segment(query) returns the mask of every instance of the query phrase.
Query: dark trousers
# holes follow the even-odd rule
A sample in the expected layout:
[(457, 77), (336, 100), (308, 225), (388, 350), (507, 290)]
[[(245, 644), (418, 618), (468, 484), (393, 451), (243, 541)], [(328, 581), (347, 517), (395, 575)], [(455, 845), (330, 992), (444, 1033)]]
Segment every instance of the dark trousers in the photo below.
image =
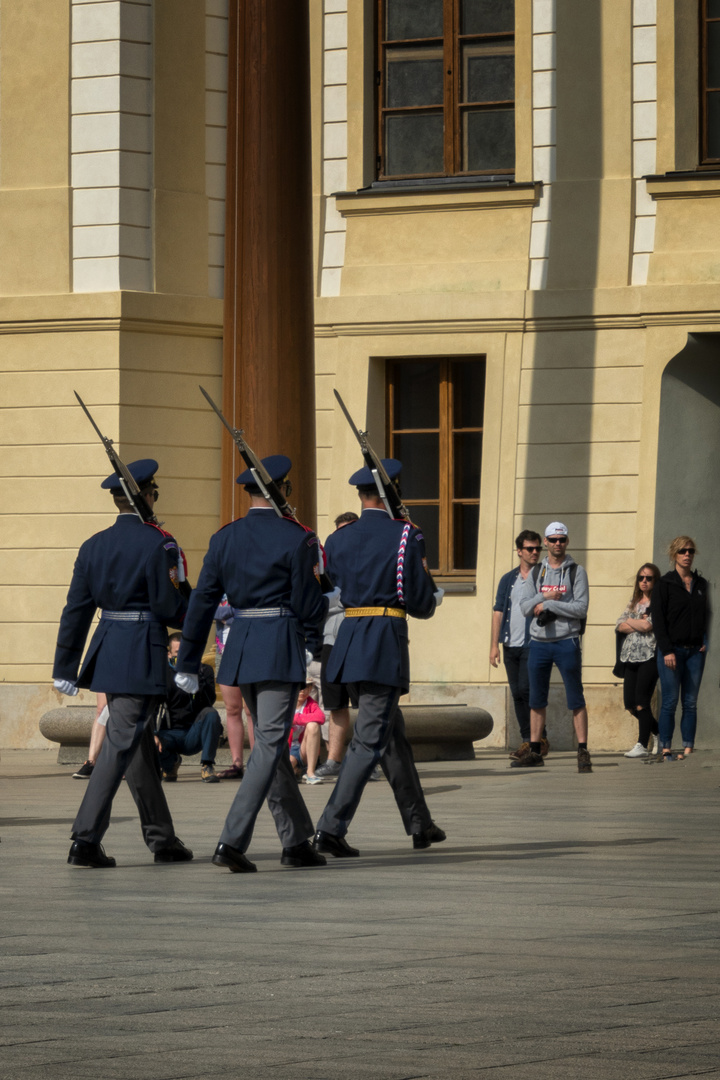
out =
[(623, 690), (624, 706), (638, 721), (638, 741), (647, 749), (652, 734), (658, 734), (658, 723), (652, 712), (651, 703), (653, 693), (658, 680), (657, 660), (654, 656), (643, 662), (625, 664)]
[(433, 822), (425, 798), (415, 764), (412, 749), (406, 735), (404, 719), (401, 709), (398, 707), (392, 720), (390, 737), (380, 761), (381, 768), (390, 785), (407, 834), (411, 835), (429, 828)]
[(158, 733), (162, 746), (160, 757), (161, 766), (166, 771), (170, 770), (179, 754), (193, 755), (200, 752), (202, 763), (214, 763), (220, 737), (222, 733), (222, 724), (218, 713), (213, 707), (207, 707), (200, 712), (189, 729), (175, 728), (163, 729)]
[(157, 697), (124, 695), (108, 695), (109, 716), (106, 736), (72, 828), (72, 838), (92, 843), (100, 843), (109, 825), (112, 803), (124, 775), (139, 812), (143, 838), (153, 853), (170, 846), (176, 838), (171, 816), (162, 786), (158, 753), (154, 742), (153, 719), (161, 698)]
[(312, 836), (313, 825), (296, 780), (289, 758), (288, 738), (294, 716), (300, 685), (275, 681), (265, 681), (241, 686), (243, 698), (254, 722), (254, 746), (248, 761), (245, 775), (231, 806), (219, 841), (245, 852), (249, 846), (258, 814), (266, 798), (283, 848), (298, 845)]
[(503, 659), (513, 700), (515, 712), (522, 740), (530, 741), (530, 700), (528, 666), (529, 646), (514, 647), (503, 645)]

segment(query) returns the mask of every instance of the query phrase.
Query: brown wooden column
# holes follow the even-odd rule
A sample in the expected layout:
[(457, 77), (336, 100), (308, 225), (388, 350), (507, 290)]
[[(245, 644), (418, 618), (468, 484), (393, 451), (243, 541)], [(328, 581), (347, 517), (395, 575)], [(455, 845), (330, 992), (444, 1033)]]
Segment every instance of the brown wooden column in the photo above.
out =
[[(223, 386), (223, 409), (232, 424), (245, 430), (247, 440), (260, 457), (283, 452), (293, 459), (291, 503), (304, 523), (316, 526), (316, 464), (313, 326), (309, 12), (307, 0), (229, 0), (228, 135)], [(243, 467), (229, 436), (223, 434), (221, 515), (224, 523), (244, 513), (248, 499), (233, 481)]]

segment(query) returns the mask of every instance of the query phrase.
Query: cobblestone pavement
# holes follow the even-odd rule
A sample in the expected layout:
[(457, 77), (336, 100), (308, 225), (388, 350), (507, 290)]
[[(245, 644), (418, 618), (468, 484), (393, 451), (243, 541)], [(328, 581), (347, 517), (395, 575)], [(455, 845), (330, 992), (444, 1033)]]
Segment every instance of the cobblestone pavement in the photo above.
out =
[[(551, 754), (543, 770), (511, 770), (500, 752), (486, 752), (473, 762), (421, 764), (420, 772), (435, 820), (449, 833), (447, 843), (414, 854), (386, 783), (369, 784), (349, 835), (362, 857), (303, 872), (280, 868), (279, 845), (267, 810), (259, 818), (250, 854), (259, 866), (257, 875), (233, 875), (209, 863), (236, 784), (202, 785), (196, 767), (184, 767), (168, 795), (179, 835), (196, 853), (192, 864), (157, 867), (142, 843), (134, 806), (123, 784), (105, 846), (118, 860), (117, 870), (77, 870), (66, 865), (69, 829), (84, 787), (49, 751), (4, 751), (0, 761), (1, 973), (0, 1077), (4, 1080), (166, 1080), (223, 1078), (297, 1080), (386, 1080), (488, 1078), (514, 1080), (617, 1080), (720, 1076), (718, 1010), (718, 801), (720, 754), (698, 752), (685, 762), (650, 764), (599, 754), (592, 775), (578, 775), (571, 754)], [(330, 790), (329, 783), (301, 789), (316, 819)]]

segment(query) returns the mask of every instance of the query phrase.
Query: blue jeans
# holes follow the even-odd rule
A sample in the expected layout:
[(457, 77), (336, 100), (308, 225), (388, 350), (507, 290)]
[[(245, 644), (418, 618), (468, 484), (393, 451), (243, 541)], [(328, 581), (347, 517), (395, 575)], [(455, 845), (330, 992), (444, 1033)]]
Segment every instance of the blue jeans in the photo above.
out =
[(160, 759), (163, 770), (170, 771), (178, 755), (185, 754), (191, 756), (201, 751), (201, 761), (214, 763), (223, 725), (215, 708), (208, 707), (202, 710), (192, 725), (188, 730), (178, 728), (162, 730), (158, 733), (163, 748), (160, 754)]
[(547, 707), (551, 672), (553, 664), (557, 666), (564, 684), (568, 709), (574, 711), (585, 706), (585, 701), (582, 680), (582, 656), (579, 638), (567, 638), (554, 641), (545, 641), (531, 640), (529, 653), (528, 666), (530, 690), (530, 708), (536, 710), (541, 710)]
[(682, 702), (681, 733), (684, 747), (693, 748), (697, 722), (697, 700), (705, 663), (706, 653), (700, 651), (700, 647), (689, 648), (677, 646), (673, 650), (676, 660), (676, 669), (665, 666), (663, 655), (658, 648), (657, 659), (662, 698), (661, 710), (658, 720), (660, 747), (664, 749), (670, 749), (675, 725), (675, 714), (679, 698)]

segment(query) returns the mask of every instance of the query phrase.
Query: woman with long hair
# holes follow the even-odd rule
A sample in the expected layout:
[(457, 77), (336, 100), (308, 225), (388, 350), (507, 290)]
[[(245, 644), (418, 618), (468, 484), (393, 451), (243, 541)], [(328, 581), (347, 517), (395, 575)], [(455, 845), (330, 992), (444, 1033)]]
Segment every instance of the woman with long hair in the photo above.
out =
[(618, 621), (616, 631), (624, 637), (620, 651), (620, 661), (624, 665), (623, 684), (624, 706), (638, 721), (638, 742), (624, 755), (629, 758), (641, 758), (649, 756), (650, 735), (658, 735), (658, 724), (652, 712), (652, 697), (658, 678), (656, 658), (656, 643), (650, 611), (651, 598), (654, 586), (661, 576), (658, 567), (651, 563), (644, 563), (637, 572), (633, 594), (630, 602)]
[(660, 579), (652, 593), (651, 610), (653, 625), (657, 641), (657, 662), (662, 694), (662, 704), (659, 719), (659, 737), (664, 760), (674, 760), (671, 751), (678, 699), (682, 704), (681, 729), (684, 756), (691, 754), (694, 748), (697, 720), (697, 700), (705, 663), (710, 612), (708, 582), (692, 567), (697, 547), (692, 538), (683, 535), (675, 538), (668, 547), (668, 554), (672, 569)]

